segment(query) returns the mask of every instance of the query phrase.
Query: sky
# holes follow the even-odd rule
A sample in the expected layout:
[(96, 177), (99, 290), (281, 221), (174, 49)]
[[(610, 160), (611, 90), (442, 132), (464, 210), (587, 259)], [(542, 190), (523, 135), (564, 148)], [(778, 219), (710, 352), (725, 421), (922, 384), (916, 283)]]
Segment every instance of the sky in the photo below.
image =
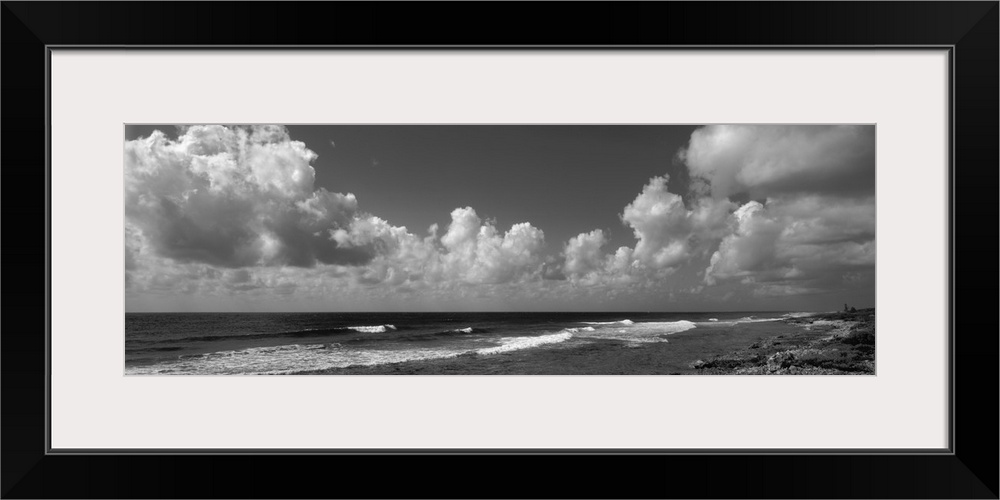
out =
[(125, 127), (125, 311), (818, 311), (875, 306), (875, 127), (871, 125), (287, 125), (129, 125)]

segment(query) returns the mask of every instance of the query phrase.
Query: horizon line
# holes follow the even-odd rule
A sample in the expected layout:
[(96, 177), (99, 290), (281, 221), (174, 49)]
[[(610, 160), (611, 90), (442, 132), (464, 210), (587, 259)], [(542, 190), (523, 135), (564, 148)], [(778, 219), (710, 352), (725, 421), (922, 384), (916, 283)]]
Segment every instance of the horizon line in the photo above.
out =
[[(836, 310), (811, 311), (799, 310), (726, 310), (704, 311), (577, 311), (567, 311), (563, 310), (555, 311), (428, 311), (125, 311), (125, 314), (253, 314), (322, 313), (338, 314), (444, 314), (467, 313), (471, 314), (488, 313), (508, 313), (512, 314), (535, 313), (621, 314), (686, 313), (777, 313), (800, 312), (844, 312), (837, 308)], [(870, 307), (855, 308), (858, 311), (876, 308), (874, 306)]]

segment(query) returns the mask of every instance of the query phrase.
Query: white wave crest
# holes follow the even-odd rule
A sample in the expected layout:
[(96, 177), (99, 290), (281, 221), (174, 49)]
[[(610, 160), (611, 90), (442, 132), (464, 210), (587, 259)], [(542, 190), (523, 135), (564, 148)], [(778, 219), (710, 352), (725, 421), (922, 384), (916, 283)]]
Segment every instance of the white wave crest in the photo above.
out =
[(643, 331), (654, 331), (660, 333), (676, 333), (696, 328), (696, 324), (687, 320), (678, 320), (680, 321), (666, 322), (649, 322), (637, 324), (634, 328)]
[(777, 317), (779, 318), (757, 318), (750, 316), (752, 317), (745, 317), (734, 321), (734, 323), (748, 323), (769, 322), (779, 321), (783, 318)]
[(387, 325), (369, 326), (356, 326), (348, 327), (348, 329), (363, 333), (384, 333), (387, 331), (394, 330), (398, 329), (394, 325), (386, 324)]
[(453, 330), (453, 332), (466, 333), (471, 333), (473, 332), (473, 328), (472, 327), (468, 327), (466, 328)]
[(594, 325), (609, 325), (620, 324), (628, 326), (628, 325), (632, 325), (635, 323), (629, 319), (625, 319), (620, 321), (604, 322), (582, 322), (582, 323)]
[(345, 349), (341, 344), (297, 344), (232, 350), (196, 355), (186, 355), (175, 360), (158, 364), (126, 367), (125, 375), (270, 375), (356, 366), (372, 366), (405, 362), (452, 358), (465, 354), (476, 354), (487, 355), (513, 351), (566, 341), (572, 337), (572, 333), (564, 331), (559, 333), (534, 337), (509, 337), (497, 339), (501, 346), (472, 350), (465, 348), (423, 348), (396, 350), (362, 349)]
[(510, 337), (498, 339), (503, 345), (494, 347), (480, 349), (474, 352), (480, 355), (490, 355), (530, 348), (542, 345), (564, 342), (572, 337), (573, 333), (569, 331), (564, 331), (559, 333), (534, 337)]
[[(646, 322), (634, 323), (630, 321), (627, 328), (602, 328), (586, 330), (582, 329), (577, 333), (577, 337), (616, 340), (626, 341), (631, 344), (665, 342), (664, 336), (696, 328), (696, 323), (685, 320), (669, 322)], [(620, 322), (609, 323), (615, 324)]]
[(126, 367), (125, 375), (228, 375), (285, 374), (294, 372), (356, 366), (367, 366), (455, 357), (468, 351), (452, 349), (416, 349), (402, 350), (344, 349), (338, 344), (320, 344), (300, 345), (296, 344), (271, 347), (260, 347), (189, 356), (174, 361), (150, 365)]

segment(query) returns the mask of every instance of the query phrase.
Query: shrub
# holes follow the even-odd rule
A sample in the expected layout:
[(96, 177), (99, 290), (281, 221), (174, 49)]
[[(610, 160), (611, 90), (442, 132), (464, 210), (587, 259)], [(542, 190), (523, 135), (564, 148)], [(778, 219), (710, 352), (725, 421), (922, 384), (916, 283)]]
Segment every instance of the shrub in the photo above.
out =
[(861, 354), (870, 354), (874, 353), (875, 349), (874, 345), (863, 344), (859, 344), (854, 347), (855, 351)]
[(873, 331), (867, 330), (856, 330), (858, 331), (853, 331), (846, 335), (842, 340), (843, 343), (850, 345), (875, 345), (875, 335)]

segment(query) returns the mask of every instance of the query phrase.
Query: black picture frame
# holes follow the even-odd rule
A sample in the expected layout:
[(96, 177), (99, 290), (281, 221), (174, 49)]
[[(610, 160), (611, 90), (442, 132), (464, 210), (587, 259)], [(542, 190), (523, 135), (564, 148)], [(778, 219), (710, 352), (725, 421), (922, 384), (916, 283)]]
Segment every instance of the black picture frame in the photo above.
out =
[[(115, 498), (517, 497), (862, 498), (998, 498), (998, 325), (990, 310), (978, 310), (979, 297), (992, 309), (997, 288), (992, 280), (997, 247), (998, 126), (998, 39), (999, 2), (796, 2), (486, 3), (156, 2), (3, 2), (2, 7), (2, 114), (3, 220), (7, 236), (1, 252), (8, 265), (8, 286), (3, 292), (2, 379), (2, 497), (7, 498)], [(122, 48), (299, 48), (360, 47), (545, 48), (718, 48), (843, 48), (855, 50), (942, 47), (949, 51), (952, 82), (951, 208), (951, 446), (944, 452), (911, 453), (709, 452), (654, 454), (518, 450), (505, 452), (374, 452), (351, 454), (245, 452), (54, 453), (48, 442), (47, 336), (49, 316), (48, 63), (51, 50)], [(360, 480), (373, 472), (383, 480)]]

